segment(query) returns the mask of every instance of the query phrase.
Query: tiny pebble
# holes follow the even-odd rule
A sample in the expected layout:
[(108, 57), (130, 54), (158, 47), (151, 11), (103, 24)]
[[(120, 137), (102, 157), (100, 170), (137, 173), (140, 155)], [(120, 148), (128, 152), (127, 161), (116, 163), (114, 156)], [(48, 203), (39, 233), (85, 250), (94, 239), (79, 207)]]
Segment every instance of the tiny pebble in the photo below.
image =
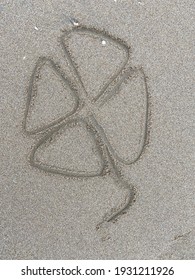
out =
[(73, 25), (75, 26), (79, 26), (79, 23), (76, 19), (72, 18), (70, 20)]
[(75, 25), (73, 26), (78, 26), (80, 24), (77, 22), (72, 23)]

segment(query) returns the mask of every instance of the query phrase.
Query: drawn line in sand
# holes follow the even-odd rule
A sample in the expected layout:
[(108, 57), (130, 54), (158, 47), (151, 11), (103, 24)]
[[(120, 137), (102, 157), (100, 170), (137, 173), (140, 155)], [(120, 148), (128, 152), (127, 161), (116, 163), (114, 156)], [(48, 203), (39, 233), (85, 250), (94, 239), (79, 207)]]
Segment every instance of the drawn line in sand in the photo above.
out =
[[(64, 74), (58, 65), (54, 63), (52, 59), (45, 57), (40, 57), (37, 62), (32, 73), (28, 89), (28, 93), (26, 107), (25, 115), (24, 120), (23, 127), (26, 133), (30, 135), (38, 133), (48, 129), (49, 128), (59, 123), (76, 112), (79, 106), (79, 100), (77, 90), (75, 86), (70, 80), (66, 78)], [(40, 73), (42, 69), (46, 64), (59, 78), (60, 78), (62, 82), (69, 90), (74, 100), (74, 104), (72, 108), (70, 109), (68, 113), (53, 121), (48, 124), (39, 127), (35, 129), (28, 130), (27, 123), (30, 116), (31, 116), (34, 105), (34, 100), (35, 100), (38, 93), (37, 84), (40, 79)]]
[[(124, 179), (119, 168), (119, 164), (129, 165), (137, 162), (140, 158), (148, 142), (150, 114), (149, 105), (149, 96), (146, 77), (142, 68), (135, 68), (130, 66), (130, 47), (123, 41), (109, 34), (104, 30), (99, 30), (95, 28), (74, 25), (72, 29), (68, 31), (64, 31), (61, 37), (61, 45), (64, 51), (72, 72), (75, 77), (74, 82), (67, 78), (61, 68), (50, 58), (40, 57), (31, 76), (28, 93), (24, 123), (24, 129), (28, 134), (45, 133), (33, 148), (30, 157), (30, 165), (49, 173), (58, 174), (71, 178), (90, 178), (100, 176), (111, 176), (116, 184), (120, 187), (124, 189), (124, 198), (122, 202), (103, 217), (102, 222), (97, 225), (98, 230), (103, 223), (116, 221), (119, 216), (126, 212), (127, 208), (130, 207), (135, 200), (135, 187)], [(43, 125), (36, 129), (29, 131), (27, 125), (27, 120), (34, 102), (39, 93), (37, 90), (37, 82), (41, 69), (45, 63), (48, 63), (55, 73), (67, 87), (75, 102), (74, 105), (70, 111), (51, 123)], [(68, 138), (75, 129), (80, 129), (81, 133), (80, 143), (75, 135), (72, 142), (77, 141), (75, 145), (82, 145), (84, 141), (82, 137), (88, 137), (86, 141), (91, 141), (89, 146), (91, 159), (95, 155), (97, 163), (93, 170), (89, 170), (89, 165), (82, 168), (64, 167), (42, 161), (36, 157), (42, 152), (40, 151), (50, 149), (55, 157), (55, 143), (62, 137)], [(78, 50), (76, 49), (73, 56), (68, 40), (74, 35), (76, 35), (74, 44), (78, 45), (80, 49), (84, 47), (86, 41), (92, 49), (94, 45), (94, 51), (87, 58), (88, 53), (84, 50), (83, 64), (88, 63), (88, 59), (97, 59), (96, 52), (100, 46), (106, 51), (107, 45), (115, 53), (119, 53), (120, 58), (117, 63), (117, 67), (110, 65), (113, 57), (104, 52), (105, 58), (96, 65), (102, 69), (102, 74), (104, 71), (103, 66), (109, 68), (109, 77), (102, 76), (98, 82), (100, 86), (97, 93), (91, 97), (86, 87), (86, 80), (88, 88), (90, 88), (90, 81), (83, 77), (84, 67), (81, 62), (80, 67), (75, 63), (75, 55)], [(130, 155), (128, 159), (124, 158), (120, 149), (120, 145), (128, 144), (130, 137), (126, 140), (124, 133), (131, 129), (130, 120), (130, 116), (125, 113), (121, 115), (123, 111), (128, 113), (128, 107), (135, 103), (132, 108), (132, 112), (138, 108), (138, 123), (132, 122), (136, 129), (132, 130), (132, 134), (138, 143), (135, 156)], [(110, 118), (112, 123), (113, 113), (109, 110), (116, 107), (116, 113), (114, 110), (114, 122), (117, 126), (115, 131), (119, 135), (112, 134), (110, 122)], [(132, 99), (135, 92), (139, 97), (137, 105)], [(88, 74), (93, 78), (93, 71), (101, 71), (98, 69), (93, 69), (94, 65), (92, 65), (92, 70)], [(118, 109), (117, 106), (125, 96), (129, 98), (123, 101)], [(107, 124), (104, 116), (105, 113), (109, 118)], [(76, 158), (72, 157), (70, 163), (74, 162)], [(102, 41), (107, 42), (102, 46)], [(102, 113), (103, 120), (99, 117)], [(120, 137), (112, 143), (117, 137)], [(85, 156), (85, 150), (82, 155)], [(140, 130), (139, 134), (136, 132)]]
[[(105, 92), (109, 87), (125, 70), (128, 65), (128, 62), (130, 62), (130, 57), (131, 49), (124, 41), (119, 38), (116, 38), (108, 33), (107, 31), (103, 30), (99, 30), (95, 28), (82, 26), (79, 25), (78, 27), (71, 29), (73, 30), (67, 31), (65, 30), (63, 35), (61, 37), (61, 43), (67, 58), (68, 59), (73, 70), (78, 79), (80, 86), (84, 91), (87, 97), (90, 98), (90, 97), (87, 91), (80, 73), (79, 72), (79, 66), (74, 57), (71, 51), (70, 47), (70, 43), (69, 43), (74, 34), (78, 35), (83, 36), (94, 38), (99, 38), (99, 44), (95, 45), (98, 46), (102, 45), (102, 42), (109, 42), (119, 49), (123, 52), (123, 59), (117, 69), (112, 73), (107, 81), (100, 88), (99, 92), (96, 96), (91, 98), (91, 102), (96, 102)], [(82, 51), (79, 47), (78, 52)], [(113, 66), (115, 62), (117, 61), (113, 61)], [(100, 69), (96, 69), (97, 71)]]

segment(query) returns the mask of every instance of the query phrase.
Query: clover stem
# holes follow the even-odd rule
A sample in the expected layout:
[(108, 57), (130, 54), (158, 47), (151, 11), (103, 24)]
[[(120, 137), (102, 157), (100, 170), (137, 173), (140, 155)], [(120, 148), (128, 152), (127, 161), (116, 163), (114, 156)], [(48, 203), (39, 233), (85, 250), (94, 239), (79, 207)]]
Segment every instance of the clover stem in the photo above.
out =
[(127, 193), (125, 197), (125, 201), (118, 206), (119, 207), (112, 208), (111, 212), (110, 214), (106, 214), (102, 221), (97, 227), (104, 222), (110, 222), (114, 220), (130, 207), (135, 200), (135, 187), (127, 182), (123, 179), (121, 174), (110, 151), (109, 150), (108, 146), (105, 144), (107, 143), (105, 134), (102, 128), (98, 123), (93, 115), (91, 114), (92, 115), (88, 116), (88, 120), (92, 125), (101, 139), (102, 143), (103, 155), (108, 165), (108, 169), (112, 175), (116, 184), (125, 189)]
[(132, 204), (135, 200), (135, 187), (132, 185), (126, 182), (122, 177), (117, 167), (108, 150), (108, 148), (106, 148), (107, 152), (107, 156), (109, 161), (109, 165), (111, 172), (112, 173), (114, 177), (114, 181), (121, 187), (126, 190), (127, 193), (125, 197), (125, 201), (120, 205), (117, 207), (113, 209), (113, 213), (110, 214), (106, 219), (107, 222), (113, 221), (114, 220), (119, 216), (123, 214), (125, 210), (127, 210)]

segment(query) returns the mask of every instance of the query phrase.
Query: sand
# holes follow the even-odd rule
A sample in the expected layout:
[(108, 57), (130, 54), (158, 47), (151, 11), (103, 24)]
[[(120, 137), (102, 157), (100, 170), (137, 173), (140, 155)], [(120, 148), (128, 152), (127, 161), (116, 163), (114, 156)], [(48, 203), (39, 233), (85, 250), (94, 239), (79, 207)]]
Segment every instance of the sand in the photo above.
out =
[(195, 137), (194, 122), (194, 114), (195, 108), (193, 84), (194, 80), (193, 45), (193, 0), (180, 1), (121, 0), (97, 1), (82, 0), (76, 1), (19, 1), (2, 1), (0, 5), (1, 23), (1, 61), (0, 65), (1, 77), (0, 111), (1, 115), (0, 182), (0, 259), (195, 259), (195, 234), (194, 141)]

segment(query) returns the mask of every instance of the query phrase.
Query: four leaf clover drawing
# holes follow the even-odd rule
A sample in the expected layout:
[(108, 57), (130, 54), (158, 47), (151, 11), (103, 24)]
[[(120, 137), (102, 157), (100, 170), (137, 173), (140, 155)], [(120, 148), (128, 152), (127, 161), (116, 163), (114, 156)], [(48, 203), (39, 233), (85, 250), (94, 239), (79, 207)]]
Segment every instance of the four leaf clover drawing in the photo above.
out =
[(120, 166), (133, 164), (140, 158), (147, 143), (148, 127), (148, 99), (147, 80), (142, 68), (131, 67), (130, 48), (126, 43), (102, 30), (81, 26), (74, 26), (71, 30), (65, 31), (61, 37), (61, 44), (73, 78), (69, 79), (62, 69), (52, 58), (40, 57), (35, 66), (30, 81), (24, 123), (24, 130), (30, 135), (40, 134), (40, 138), (31, 151), (30, 160), (31, 165), (47, 172), (61, 175), (71, 178), (90, 178), (100, 176), (111, 176), (119, 187), (123, 188), (126, 196), (123, 202), (104, 216), (103, 222), (115, 221), (135, 200), (135, 189), (132, 184), (126, 181), (122, 176)]

